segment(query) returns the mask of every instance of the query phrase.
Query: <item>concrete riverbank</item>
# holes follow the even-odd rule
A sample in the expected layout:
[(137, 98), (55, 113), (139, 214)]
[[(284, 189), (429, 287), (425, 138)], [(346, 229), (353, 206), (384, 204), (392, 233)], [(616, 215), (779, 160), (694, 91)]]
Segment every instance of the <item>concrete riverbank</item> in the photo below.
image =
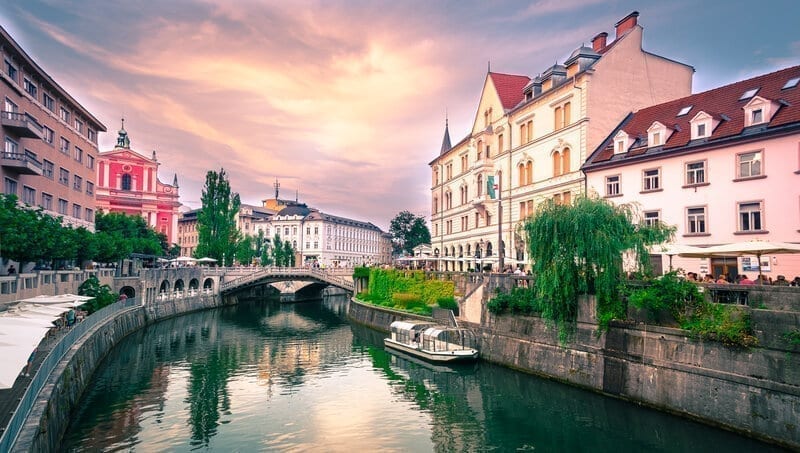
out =
[[(598, 337), (593, 302), (588, 298), (581, 301), (576, 335), (568, 345), (559, 343), (557, 332), (540, 318), (532, 317), (486, 315), (483, 322), (468, 325), (479, 334), (481, 359), (639, 403), (795, 449), (800, 449), (800, 356), (794, 346), (774, 341), (761, 341), (764, 347), (745, 350), (728, 348), (718, 343), (691, 340), (683, 330), (642, 324), (614, 326)], [(355, 322), (385, 331), (393, 320), (411, 317), (398, 312), (354, 301), (350, 305), (349, 317)], [(776, 313), (766, 312), (758, 316), (777, 317)]]

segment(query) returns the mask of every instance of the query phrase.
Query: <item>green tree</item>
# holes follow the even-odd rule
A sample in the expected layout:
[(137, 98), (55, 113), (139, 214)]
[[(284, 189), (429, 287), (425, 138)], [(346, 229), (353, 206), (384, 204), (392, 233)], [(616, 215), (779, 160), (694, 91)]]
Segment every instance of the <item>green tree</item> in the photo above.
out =
[(286, 240), (284, 243), (283, 252), (283, 263), (284, 267), (294, 267), (296, 263), (296, 252), (292, 245), (290, 241)]
[(227, 266), (232, 264), (240, 234), (235, 225), (235, 217), (239, 210), (241, 204), (239, 194), (232, 192), (224, 170), (220, 168), (219, 172), (211, 171), (207, 173), (205, 186), (201, 198), (202, 206), (198, 214), (198, 245), (195, 251), (195, 257), (201, 257), (208, 256)]
[(245, 235), (242, 239), (238, 241), (235, 254), (236, 260), (240, 263), (244, 265), (248, 265), (252, 263), (253, 259), (256, 255), (255, 244), (255, 240), (253, 236)]
[(412, 252), (413, 248), (421, 244), (430, 244), (431, 236), (424, 217), (416, 216), (412, 213), (406, 210), (399, 213), (390, 221), (390, 232), (392, 236), (393, 250), (396, 253), (403, 252)]
[(117, 300), (117, 296), (108, 285), (101, 285), (96, 276), (91, 275), (79, 286), (78, 291), (79, 295), (90, 296), (95, 298), (84, 304), (90, 314), (104, 307), (113, 303)]
[(272, 251), (272, 263), (276, 266), (283, 266), (284, 258), (284, 254), (283, 243), (281, 239), (279, 234), (276, 233), (272, 241), (273, 246)]
[(540, 206), (536, 213), (526, 221), (524, 228), (535, 275), (534, 295), (540, 302), (543, 317), (552, 321), (558, 326), (561, 339), (565, 340), (574, 329), (577, 313), (577, 296), (582, 293), (596, 293), (598, 319), (603, 329), (612, 318), (624, 318), (624, 307), (617, 292), (623, 276), (623, 253), (629, 251), (635, 254), (639, 270), (646, 270), (649, 265), (648, 246), (666, 241), (674, 235), (674, 228), (659, 223), (649, 226), (635, 222), (637, 215), (632, 205), (618, 205), (596, 198), (579, 197), (570, 205), (555, 204), (552, 200)]

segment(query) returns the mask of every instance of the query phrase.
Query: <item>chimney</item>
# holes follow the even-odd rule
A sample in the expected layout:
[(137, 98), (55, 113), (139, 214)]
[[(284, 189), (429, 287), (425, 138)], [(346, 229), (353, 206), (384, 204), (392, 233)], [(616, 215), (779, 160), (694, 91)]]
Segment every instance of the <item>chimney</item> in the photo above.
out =
[(628, 15), (615, 24), (616, 31), (616, 35), (615, 40), (623, 35), (629, 30), (637, 25), (637, 19), (640, 12), (634, 11)]
[(601, 32), (592, 39), (592, 45), (593, 51), (600, 53), (606, 46), (608, 33), (605, 32)]

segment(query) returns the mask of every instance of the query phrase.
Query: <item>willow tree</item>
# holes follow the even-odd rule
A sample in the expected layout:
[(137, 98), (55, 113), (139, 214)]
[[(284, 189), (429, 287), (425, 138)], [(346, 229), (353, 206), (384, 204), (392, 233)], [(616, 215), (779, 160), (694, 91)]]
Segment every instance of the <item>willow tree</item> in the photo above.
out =
[(201, 198), (202, 206), (198, 214), (198, 245), (195, 253), (196, 257), (208, 256), (227, 266), (232, 264), (240, 234), (236, 226), (235, 217), (240, 207), (240, 198), (238, 194), (232, 192), (224, 170), (220, 168), (219, 172), (211, 171), (207, 173), (205, 186)]
[(535, 278), (534, 289), (535, 297), (541, 301), (543, 309), (542, 316), (554, 322), (558, 327), (562, 340), (567, 338), (574, 329), (577, 316), (577, 300), (580, 293), (595, 293), (597, 302), (597, 313), (601, 328), (605, 328), (611, 319), (624, 317), (624, 307), (620, 300), (618, 292), (619, 284), (624, 277), (623, 255), (630, 251), (635, 257), (638, 270), (647, 270), (649, 266), (648, 246), (664, 242), (672, 237), (675, 229), (658, 222), (649, 226), (637, 221), (637, 212), (632, 205), (618, 205), (596, 198), (579, 197), (570, 205), (557, 204), (551, 201), (541, 205), (535, 214), (527, 220), (524, 227)]

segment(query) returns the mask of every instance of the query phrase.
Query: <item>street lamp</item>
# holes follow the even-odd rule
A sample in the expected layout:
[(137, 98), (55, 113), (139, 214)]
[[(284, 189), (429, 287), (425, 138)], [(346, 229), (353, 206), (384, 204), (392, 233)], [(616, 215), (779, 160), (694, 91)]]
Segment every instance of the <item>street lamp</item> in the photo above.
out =
[(479, 261), (478, 263), (480, 272), (483, 272), (482, 259), (483, 250), (484, 244), (484, 240), (480, 239), (478, 248), (476, 251), (476, 257)]

